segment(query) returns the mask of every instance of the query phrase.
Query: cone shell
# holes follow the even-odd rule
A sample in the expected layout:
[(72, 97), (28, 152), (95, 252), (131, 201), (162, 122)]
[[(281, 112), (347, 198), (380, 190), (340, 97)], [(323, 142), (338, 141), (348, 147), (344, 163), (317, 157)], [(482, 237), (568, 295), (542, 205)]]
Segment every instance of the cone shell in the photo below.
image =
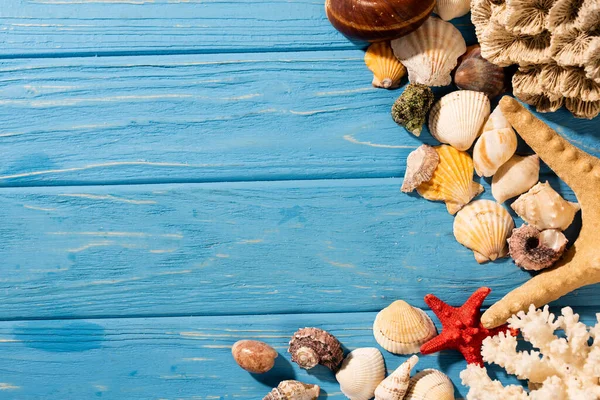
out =
[(510, 254), (517, 265), (527, 270), (539, 270), (550, 267), (559, 260), (565, 250), (568, 241), (563, 233), (557, 230), (552, 229), (541, 231), (530, 225), (524, 225), (519, 228), (514, 230), (512, 235), (508, 241), (509, 245)]
[(564, 230), (570, 226), (576, 213), (580, 210), (580, 206), (576, 203), (568, 202), (557, 193), (547, 182), (542, 184), (541, 182), (537, 184), (526, 193), (520, 196), (511, 206), (516, 213), (525, 221), (539, 230), (553, 229)]
[(523, 156), (515, 155), (508, 161), (500, 167), (493, 177), (492, 182), (492, 194), (498, 203), (502, 203), (509, 199), (526, 192), (538, 182), (540, 166), (538, 155)]
[(439, 156), (434, 148), (425, 144), (424, 144), (409, 154), (407, 161), (407, 166), (405, 175), (401, 189), (401, 191), (406, 193), (411, 192), (424, 182), (428, 182), (433, 176), (433, 174), (439, 163)]
[(418, 308), (413, 307), (399, 299), (378, 313), (374, 322), (373, 329), (375, 338), (379, 345), (386, 350), (394, 354), (407, 354), (418, 353), (421, 345), (429, 340), (437, 334), (436, 329), (432, 321), (425, 312)]
[(368, 400), (374, 397), (375, 390), (385, 377), (386, 372), (383, 357), (379, 350), (375, 348), (359, 348), (349, 353), (344, 360), (340, 369), (336, 374), (336, 378), (340, 386), (342, 393), (351, 400)]
[(440, 371), (433, 369), (426, 369), (411, 377), (409, 391), (403, 400), (454, 400), (454, 388), (452, 383), (446, 375)]
[(343, 359), (343, 352), (340, 342), (331, 334), (321, 329), (308, 327), (297, 330), (289, 343), (288, 351), (291, 355), (292, 361), (298, 364), (301, 368), (310, 369), (314, 367), (320, 363), (335, 372)]
[(396, 56), (408, 70), (409, 79), (410, 83), (419, 83), (431, 86), (445, 86), (451, 83), (450, 73), (457, 66), (457, 60), (466, 50), (466, 44), (460, 32), (451, 24), (431, 16), (424, 24), (415, 31), (405, 36), (392, 41), (391, 45)]
[(411, 371), (419, 360), (417, 356), (412, 356), (402, 364), (391, 374), (379, 384), (375, 391), (375, 400), (402, 400), (405, 396), (408, 390), (410, 381), (410, 375)]
[(512, 218), (506, 209), (499, 204), (489, 200), (477, 200), (463, 208), (456, 216), (454, 223), (454, 234), (457, 241), (466, 247), (474, 251), (474, 256), (479, 263), (495, 260), (508, 255), (507, 240), (514, 228), (514, 223)]
[(389, 42), (377, 42), (370, 45), (365, 54), (364, 61), (367, 67), (373, 72), (374, 76), (372, 83), (374, 87), (390, 89), (397, 88), (400, 84), (401, 79), (406, 73), (406, 69), (395, 56), (390, 46)]
[(437, 0), (436, 5), (433, 12), (440, 16), (440, 18), (446, 21), (452, 20), (452, 19), (466, 15), (470, 10), (470, 0)]
[(502, 113), (499, 106), (495, 108), (483, 128), (483, 132), (475, 144), (473, 154), (473, 160), (476, 173), (480, 176), (488, 177), (494, 175), (499, 168), (513, 156), (517, 148), (517, 138), (516, 134)]
[(293, 380), (287, 380), (282, 382), (268, 394), (262, 400), (315, 400), (319, 397), (320, 391), (320, 387), (317, 385), (307, 384)]
[(417, 191), (420, 195), (429, 200), (445, 202), (449, 213), (453, 215), (472, 200), (472, 199), (483, 191), (483, 187), (479, 184), (473, 181), (473, 175), (474, 169), (472, 160), (468, 153), (459, 151), (450, 146), (442, 145), (435, 148), (438, 154), (440, 161), (430, 181), (423, 183), (417, 187)]
[(440, 142), (449, 144), (459, 150), (465, 151), (469, 149), (475, 140), (479, 135), (484, 124), (490, 113), (490, 103), (488, 98), (484, 93), (466, 90), (461, 90), (446, 95), (439, 100), (433, 107), (430, 113), (429, 120), (429, 128), (432, 135)]

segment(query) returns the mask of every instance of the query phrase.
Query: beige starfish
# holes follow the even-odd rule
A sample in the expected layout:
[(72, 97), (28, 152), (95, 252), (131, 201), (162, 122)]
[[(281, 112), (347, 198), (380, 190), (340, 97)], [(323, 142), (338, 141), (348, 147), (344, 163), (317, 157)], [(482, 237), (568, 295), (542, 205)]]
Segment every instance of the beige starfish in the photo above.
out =
[(600, 248), (599, 244), (600, 226), (600, 159), (596, 158), (572, 145), (544, 123), (535, 117), (516, 100), (505, 96), (500, 102), (501, 111), (518, 133), (539, 156), (574, 192), (581, 207), (583, 225), (579, 237), (563, 259), (550, 269), (541, 273), (508, 294), (483, 314), (481, 321), (487, 329), (501, 325), (512, 315), (522, 310), (527, 310), (531, 303), (538, 308), (580, 287), (600, 282)]

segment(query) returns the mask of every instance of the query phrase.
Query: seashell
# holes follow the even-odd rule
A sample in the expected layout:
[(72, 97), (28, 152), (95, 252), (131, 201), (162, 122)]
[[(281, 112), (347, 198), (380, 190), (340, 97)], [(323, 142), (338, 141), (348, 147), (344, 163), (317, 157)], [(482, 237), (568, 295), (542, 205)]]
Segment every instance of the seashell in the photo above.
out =
[(326, 14), (331, 24), (344, 35), (350, 38), (373, 42), (394, 39), (412, 32), (424, 23), (434, 8), (435, 0), (395, 0), (391, 1), (369, 0), (325, 0), (325, 6)]
[(539, 157), (535, 155), (523, 156), (515, 155), (498, 169), (494, 175), (492, 181), (492, 194), (498, 203), (502, 203), (509, 199), (517, 196), (527, 191), (537, 183), (539, 179), (539, 172), (540, 168)]
[(419, 359), (415, 354), (402, 364), (392, 373), (379, 384), (375, 391), (375, 400), (402, 400), (407, 393), (410, 381), (410, 374)]
[(526, 193), (520, 196), (511, 206), (513, 209), (524, 221), (540, 230), (553, 229), (565, 230), (570, 226), (576, 213), (580, 208), (579, 204), (566, 201), (547, 183), (542, 183), (538, 183)]
[(510, 255), (518, 266), (526, 270), (539, 270), (550, 267), (556, 263), (564, 253), (568, 241), (563, 233), (558, 230), (552, 229), (541, 231), (530, 225), (522, 225), (519, 229), (514, 229), (512, 235), (508, 241)]
[(390, 46), (389, 42), (378, 42), (370, 45), (365, 54), (364, 61), (368, 68), (373, 72), (374, 76), (372, 86), (389, 89), (397, 88), (399, 86), (401, 79), (406, 73), (406, 69), (398, 60), (395, 56)]
[(267, 344), (263, 342), (254, 340), (240, 340), (235, 343), (232, 348), (232, 354), (237, 364), (246, 371), (253, 373), (265, 373), (273, 368), (275, 360), (278, 355), (277, 351)]
[(433, 369), (426, 369), (414, 375), (410, 380), (409, 391), (403, 400), (454, 400), (454, 386), (448, 377), (440, 371)]
[(373, 327), (374, 336), (379, 345), (386, 350), (394, 354), (405, 354), (418, 353), (421, 345), (436, 335), (437, 333), (435, 326), (425, 312), (418, 308), (413, 307), (400, 299), (382, 310), (377, 315)]
[(499, 168), (513, 156), (517, 148), (517, 138), (516, 134), (502, 113), (499, 107), (496, 107), (483, 127), (483, 132), (474, 146), (473, 157), (474, 166), (476, 173), (480, 176), (488, 177), (494, 175)]
[(457, 60), (466, 50), (466, 44), (460, 32), (451, 24), (431, 16), (419, 29), (405, 36), (391, 41), (391, 45), (396, 56), (408, 70), (408, 75), (410, 83), (419, 83), (429, 86), (445, 86), (451, 83), (450, 73), (457, 66)]
[(491, 261), (504, 257), (508, 254), (507, 243), (507, 239), (510, 235), (514, 227), (514, 223), (512, 218), (506, 209), (499, 204), (489, 200), (477, 200), (464, 207), (456, 216), (454, 223), (454, 235), (457, 241), (474, 252), (475, 259), (480, 263)]
[(438, 15), (445, 21), (451, 20), (455, 18), (463, 16), (469, 13), (471, 7), (470, 0), (437, 0), (435, 7), (433, 11)]
[(340, 386), (342, 393), (351, 400), (368, 400), (374, 397), (374, 393), (377, 387), (385, 377), (386, 371), (383, 356), (379, 350), (375, 348), (358, 348), (348, 354), (344, 360), (340, 369), (336, 374), (336, 378)]
[(440, 142), (449, 144), (459, 150), (465, 151), (469, 149), (481, 132), (482, 127), (487, 118), (490, 114), (490, 103), (488, 98), (484, 93), (466, 90), (462, 90), (447, 94), (440, 99), (433, 107), (429, 116), (429, 129), (432, 135)]
[(419, 137), (426, 118), (427, 113), (433, 104), (434, 96), (430, 88), (426, 85), (409, 83), (393, 105), (391, 113), (393, 118), (396, 123), (404, 127), (415, 136)]
[(504, 69), (489, 62), (482, 57), (479, 45), (469, 46), (467, 51), (460, 61), (454, 76), (454, 82), (459, 89), (486, 93), (485, 94), (491, 99), (502, 93), (505, 89), (505, 78)]
[(407, 193), (411, 192), (424, 182), (428, 182), (433, 176), (433, 174), (439, 163), (439, 155), (433, 147), (424, 144), (409, 154), (407, 161), (407, 165), (401, 191)]
[(459, 151), (450, 146), (442, 145), (435, 148), (440, 160), (439, 164), (435, 170), (432, 178), (427, 182), (423, 183), (417, 187), (417, 192), (426, 199), (434, 201), (445, 201), (449, 213), (453, 215), (457, 212), (465, 205), (469, 203), (472, 199), (483, 191), (483, 186), (473, 181), (473, 175), (474, 169), (472, 160), (468, 153)]
[(268, 394), (262, 400), (316, 400), (319, 396), (320, 392), (320, 388), (318, 385), (308, 384), (293, 380), (287, 380), (282, 382)]
[(321, 329), (315, 328), (303, 328), (295, 332), (289, 344), (288, 352), (291, 354), (292, 361), (298, 364), (301, 368), (310, 369), (314, 367), (318, 364), (322, 364), (335, 372), (343, 359), (343, 352), (340, 342), (331, 334)]

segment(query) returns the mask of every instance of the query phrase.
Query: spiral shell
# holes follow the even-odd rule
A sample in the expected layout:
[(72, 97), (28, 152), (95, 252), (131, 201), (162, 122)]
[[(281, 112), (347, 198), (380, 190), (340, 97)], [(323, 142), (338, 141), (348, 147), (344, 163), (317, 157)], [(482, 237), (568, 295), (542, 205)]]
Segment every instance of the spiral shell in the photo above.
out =
[(433, 369), (426, 369), (411, 377), (409, 391), (403, 400), (454, 400), (454, 388), (452, 383), (446, 375), (440, 371)]
[(535, 155), (523, 156), (515, 155), (498, 169), (492, 179), (492, 194), (498, 203), (502, 203), (509, 199), (517, 196), (527, 191), (537, 183), (539, 179), (539, 172), (540, 168), (539, 157)]
[(318, 364), (322, 364), (335, 372), (343, 359), (343, 351), (340, 343), (334, 336), (323, 330), (316, 328), (304, 328), (295, 332), (289, 344), (288, 352), (291, 354), (292, 361), (298, 364), (301, 368), (310, 369)]
[(491, 99), (496, 97), (505, 90), (505, 76), (504, 69), (491, 63), (482, 57), (479, 45), (468, 46), (467, 52), (461, 58), (457, 69), (454, 76), (454, 82), (459, 89), (475, 91), (484, 93)]
[(372, 83), (374, 87), (389, 89), (397, 88), (400, 84), (401, 79), (406, 73), (406, 69), (398, 60), (395, 56), (390, 46), (389, 42), (377, 42), (370, 45), (365, 54), (364, 61), (368, 68), (373, 72), (374, 76)]
[(232, 350), (232, 354), (235, 360), (240, 367), (252, 373), (265, 373), (273, 368), (275, 360), (278, 355), (277, 351), (264, 342), (252, 340), (240, 340), (233, 345)]
[(424, 144), (409, 154), (407, 161), (406, 171), (402, 186), (401, 191), (406, 193), (411, 192), (424, 182), (428, 182), (433, 176), (434, 171), (439, 163), (439, 155), (433, 147)]
[(410, 381), (410, 375), (411, 371), (419, 360), (417, 356), (412, 356), (402, 364), (393, 372), (379, 384), (375, 391), (375, 400), (402, 400), (407, 393)]
[(513, 156), (517, 148), (517, 137), (514, 131), (502, 113), (499, 106), (492, 113), (483, 128), (483, 132), (475, 144), (473, 152), (473, 160), (476, 173), (480, 176), (488, 177), (494, 175), (499, 168)]
[(524, 225), (517, 229), (514, 229), (512, 235), (508, 241), (509, 245), (510, 255), (517, 265), (527, 270), (539, 270), (550, 267), (559, 260), (565, 250), (568, 241), (563, 233), (557, 230), (552, 229), (541, 231), (530, 225)]
[(379, 350), (375, 348), (359, 348), (349, 353), (344, 360), (340, 369), (336, 374), (336, 378), (340, 386), (342, 393), (351, 400), (368, 400), (374, 397), (375, 390), (385, 377), (386, 370), (383, 357)]
[(287, 380), (282, 382), (268, 394), (262, 400), (315, 400), (319, 397), (320, 391), (320, 387), (317, 385), (307, 384), (293, 380)]

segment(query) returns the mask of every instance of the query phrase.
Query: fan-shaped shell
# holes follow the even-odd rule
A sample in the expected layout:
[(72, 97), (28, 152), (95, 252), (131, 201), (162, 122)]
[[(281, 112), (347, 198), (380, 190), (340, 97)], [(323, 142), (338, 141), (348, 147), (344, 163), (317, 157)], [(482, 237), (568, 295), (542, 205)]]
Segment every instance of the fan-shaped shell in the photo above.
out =
[(526, 193), (520, 196), (511, 206), (516, 213), (525, 221), (539, 230), (553, 229), (564, 230), (570, 226), (576, 213), (580, 210), (580, 206), (576, 203), (568, 202), (557, 193), (549, 184), (541, 182), (537, 184)]
[(475, 140), (481, 132), (481, 129), (490, 113), (490, 103), (488, 98), (484, 93), (466, 90), (461, 90), (446, 95), (433, 105), (429, 118), (429, 128), (432, 135), (440, 142), (449, 144), (459, 150), (465, 151), (469, 149)]
[(394, 354), (409, 354), (419, 352), (420, 346), (427, 341), (436, 335), (437, 332), (434, 324), (424, 311), (418, 308), (413, 307), (399, 299), (378, 313), (374, 322), (373, 330), (376, 341), (386, 350)]
[(423, 183), (417, 187), (417, 192), (426, 199), (434, 201), (445, 201), (448, 212), (453, 215), (465, 205), (469, 203), (472, 199), (483, 191), (483, 186), (473, 181), (473, 175), (474, 169), (472, 160), (468, 153), (459, 151), (450, 146), (442, 145), (435, 148), (438, 154), (440, 161), (434, 172), (433, 177), (427, 182)]
[(538, 155), (523, 156), (515, 155), (503, 165), (502, 165), (494, 175), (492, 181), (492, 194), (498, 203), (502, 203), (509, 199), (526, 192), (538, 182), (540, 166)]
[(375, 400), (402, 400), (407, 393), (410, 382), (410, 375), (411, 371), (419, 360), (417, 356), (414, 355), (402, 364), (392, 373), (379, 384), (375, 391)]
[(451, 71), (456, 67), (458, 57), (466, 51), (466, 44), (460, 32), (451, 24), (431, 16), (424, 24), (415, 31), (405, 36), (392, 41), (391, 45), (396, 56), (408, 70), (409, 82), (414, 83), (419, 83), (431, 86), (445, 86), (451, 83)]
[(517, 148), (517, 139), (516, 134), (502, 113), (500, 107), (496, 107), (483, 127), (483, 132), (474, 146), (473, 157), (474, 166), (476, 173), (480, 176), (488, 177), (494, 175), (499, 168), (513, 156)]
[(318, 385), (307, 384), (293, 380), (287, 380), (282, 382), (268, 394), (262, 400), (315, 400), (319, 397), (320, 389)]
[(385, 377), (385, 366), (383, 357), (379, 350), (375, 348), (358, 348), (349, 353), (344, 360), (340, 369), (336, 374), (336, 378), (340, 386), (342, 393), (351, 400), (368, 400), (374, 397), (374, 393), (377, 387)]
[(446, 375), (440, 371), (433, 369), (426, 369), (412, 376), (408, 393), (403, 400), (454, 400), (454, 388), (452, 383)]
[(457, 241), (466, 247), (473, 250), (477, 262), (481, 263), (494, 260), (506, 256), (508, 252), (507, 245), (507, 239), (514, 228), (514, 223), (512, 218), (506, 209), (499, 204), (489, 200), (477, 200), (464, 207), (456, 216), (454, 223), (454, 234)]
[(397, 88), (400, 84), (401, 79), (406, 73), (406, 69), (395, 56), (390, 46), (389, 42), (377, 42), (370, 45), (365, 54), (364, 61), (367, 67), (373, 72), (374, 76), (372, 86), (389, 89)]
[(453, 20), (452, 19), (463, 16), (469, 13), (471, 4), (470, 0), (437, 0), (434, 10), (434, 14), (435, 12), (439, 17), (445, 21)]

